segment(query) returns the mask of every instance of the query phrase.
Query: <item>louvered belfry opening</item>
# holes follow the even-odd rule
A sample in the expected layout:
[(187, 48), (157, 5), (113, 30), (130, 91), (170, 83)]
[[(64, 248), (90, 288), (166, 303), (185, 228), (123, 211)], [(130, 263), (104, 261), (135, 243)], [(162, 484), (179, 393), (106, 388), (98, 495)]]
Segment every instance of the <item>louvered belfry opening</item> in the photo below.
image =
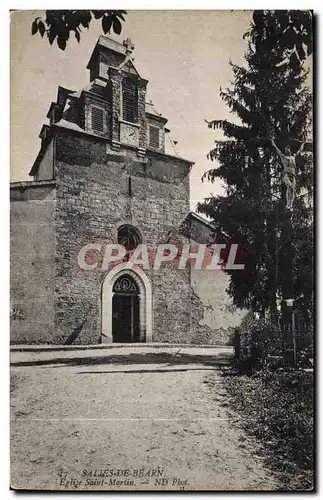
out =
[(137, 86), (136, 81), (131, 78), (124, 78), (122, 86), (122, 93), (123, 115), (124, 120), (132, 123), (136, 123), (138, 118), (138, 97)]
[(99, 132), (103, 132), (104, 130), (104, 110), (101, 108), (94, 106), (92, 106), (91, 120), (91, 129)]
[(154, 148), (159, 148), (159, 128), (154, 126), (150, 126), (149, 129), (149, 145)]

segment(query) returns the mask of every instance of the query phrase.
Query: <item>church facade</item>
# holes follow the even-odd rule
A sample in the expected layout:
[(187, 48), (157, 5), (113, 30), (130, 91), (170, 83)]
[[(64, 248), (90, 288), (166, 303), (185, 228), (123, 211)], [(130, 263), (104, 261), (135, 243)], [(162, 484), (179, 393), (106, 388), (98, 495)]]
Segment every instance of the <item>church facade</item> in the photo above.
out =
[[(142, 342), (201, 343), (225, 344), (229, 342), (228, 334), (203, 322), (205, 305), (194, 289), (191, 267), (164, 266), (159, 269), (127, 266), (129, 256), (107, 269), (97, 264), (85, 269), (80, 264), (80, 251), (89, 245), (98, 251), (87, 255), (91, 262), (103, 260), (106, 244), (119, 244), (125, 247), (129, 255), (140, 245), (144, 244), (152, 256), (161, 243), (185, 244), (191, 241), (190, 233), (181, 231), (184, 222), (203, 226), (208, 233), (213, 232), (208, 223), (189, 211), (189, 176), (193, 162), (165, 153), (166, 120), (146, 100), (147, 81), (138, 73), (132, 58), (133, 45), (129, 39), (122, 44), (101, 35), (88, 64), (90, 83), (79, 91), (59, 87), (56, 101), (51, 104), (48, 113), (49, 125), (44, 125), (40, 133), (41, 147), (30, 173), (34, 181), (11, 184), (11, 341), (16, 344), (40, 343), (61, 344), (84, 344)], [(235, 326), (238, 320), (234, 319), (227, 326)], [(223, 285), (220, 293), (225, 294), (225, 280)]]

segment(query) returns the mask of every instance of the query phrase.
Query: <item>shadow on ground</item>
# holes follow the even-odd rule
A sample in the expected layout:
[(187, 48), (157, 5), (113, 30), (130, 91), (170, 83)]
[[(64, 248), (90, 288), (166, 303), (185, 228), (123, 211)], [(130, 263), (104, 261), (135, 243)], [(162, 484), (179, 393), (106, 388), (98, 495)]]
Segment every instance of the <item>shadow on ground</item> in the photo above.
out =
[(11, 362), (11, 366), (28, 366), (47, 365), (64, 364), (74, 366), (89, 366), (96, 365), (119, 364), (165, 364), (169, 366), (181, 364), (202, 364), (206, 366), (213, 366), (221, 364), (227, 364), (228, 360), (232, 357), (230, 353), (220, 353), (213, 357), (209, 355), (198, 355), (182, 353), (132, 353), (134, 354), (105, 356), (87, 357), (72, 357), (68, 358), (59, 356), (48, 359), (41, 359), (15, 362)]
[[(162, 368), (158, 369), (158, 368), (151, 369), (125, 370), (115, 370), (97, 371), (99, 370), (91, 371), (82, 371), (78, 372), (78, 375), (83, 374), (110, 374), (115, 373), (113, 374), (119, 373), (128, 374), (126, 373), (132, 374), (141, 373), (139, 374), (146, 373), (163, 373), (178, 372), (195, 371), (193, 370), (201, 371), (201, 367), (194, 368), (188, 367), (190, 368), (172, 368), (174, 369)], [(208, 370), (214, 370), (214, 365), (213, 367), (203, 368), (202, 369), (203, 371)]]

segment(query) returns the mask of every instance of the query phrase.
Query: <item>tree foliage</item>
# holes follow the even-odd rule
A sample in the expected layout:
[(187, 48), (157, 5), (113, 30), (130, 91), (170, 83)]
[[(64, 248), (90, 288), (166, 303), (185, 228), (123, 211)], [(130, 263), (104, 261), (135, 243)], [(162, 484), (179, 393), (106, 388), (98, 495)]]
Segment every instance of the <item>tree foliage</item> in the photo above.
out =
[[(245, 257), (245, 271), (228, 271), (230, 275), (229, 293), (237, 307), (247, 307), (257, 311), (276, 310), (276, 295), (282, 292), (285, 261), (292, 257), (286, 254), (286, 246), (281, 237), (285, 222), (281, 175), (282, 169), (280, 160), (269, 140), (271, 133), (282, 152), (287, 144), (295, 154), (308, 134), (311, 124), (311, 93), (305, 84), (308, 74), (304, 67), (305, 58), (312, 52), (311, 13), (297, 11), (255, 11), (250, 29), (245, 35), (247, 42), (245, 65), (239, 66), (230, 62), (233, 74), (232, 88), (219, 91), (235, 118), (231, 121), (218, 119), (207, 122), (210, 128), (221, 130), (225, 139), (216, 142), (208, 157), (216, 162), (216, 166), (205, 173), (203, 178), (212, 182), (216, 179), (223, 180), (227, 191), (224, 196), (211, 196), (198, 205), (198, 210), (211, 218), (216, 226), (218, 234), (238, 243)], [(305, 151), (297, 159), (296, 184), (296, 197), (294, 202), (292, 244), (293, 257), (293, 280), (296, 302), (307, 310), (311, 309), (312, 285), (312, 215), (305, 192), (311, 194), (313, 179), (311, 151)]]
[(46, 10), (45, 14), (45, 18), (36, 17), (31, 26), (31, 31), (32, 35), (39, 33), (41, 37), (46, 36), (51, 46), (56, 39), (58, 47), (62, 50), (65, 50), (67, 43), (70, 38), (72, 32), (79, 43), (83, 27), (88, 29), (93, 19), (101, 19), (103, 34), (111, 33), (111, 29), (115, 34), (120, 34), (122, 30), (122, 24), (125, 20), (126, 11), (122, 10)]

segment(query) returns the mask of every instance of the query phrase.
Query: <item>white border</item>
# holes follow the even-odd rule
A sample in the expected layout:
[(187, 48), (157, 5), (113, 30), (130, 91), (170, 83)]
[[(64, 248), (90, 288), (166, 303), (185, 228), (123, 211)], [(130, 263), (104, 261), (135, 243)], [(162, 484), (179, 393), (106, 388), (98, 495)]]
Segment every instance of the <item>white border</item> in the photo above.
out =
[[(5, 235), (5, 242), (2, 248), (1, 291), (1, 320), (3, 344), (1, 349), (2, 363), (1, 383), (2, 392), (2, 425), (0, 482), (1, 486), (1, 498), (12, 498), (14, 492), (8, 491), (9, 485), (9, 463), (8, 459), (9, 441), (9, 384), (8, 355), (9, 333), (9, 233), (9, 201), (8, 197), (9, 171), (9, 129), (8, 125), (9, 113), (9, 78), (4, 77), (1, 82), (2, 88), (2, 114), (1, 125), (2, 153), (1, 212), (1, 226)], [(44, 3), (37, 0), (31, 1), (16, 0), (16, 2), (1, 2), (1, 23), (0, 27), (2, 64), (5, 72), (9, 67), (9, 32), (8, 9), (18, 9), (73, 8), (84, 9), (89, 8), (89, 3), (81, 0), (71, 2), (66, 5), (66, 1), (57, 0), (44, 7)], [(109, 8), (123, 9), (155, 9), (221, 9), (221, 4), (213, 1), (193, 1), (163, 0), (147, 1), (129, 0), (122, 5), (113, 1), (109, 2)], [(308, 4), (297, 0), (260, 2), (256, 1), (243, 2), (228, 0), (225, 5), (226, 9), (290, 9), (313, 9), (318, 14), (316, 28), (317, 32), (321, 27), (320, 10), (321, 3), (317, 0)], [(322, 379), (322, 371), (319, 360), (323, 359), (322, 352), (322, 343), (319, 338), (321, 331), (320, 327), (323, 308), (323, 296), (317, 288), (317, 309), (319, 322), (317, 326), (317, 368), (318, 372), (317, 381), (320, 388)], [(319, 235), (323, 218), (322, 205), (316, 196), (317, 210), (316, 218), (318, 237), (316, 253), (319, 278), (322, 278), (322, 266), (319, 266), (319, 256), (322, 255)], [(317, 487), (322, 491), (319, 478), (323, 477), (321, 453), (317, 453)], [(322, 54), (322, 38), (317, 33), (316, 64), (320, 63), (318, 54)], [(316, 124), (318, 124), (322, 115), (322, 105), (317, 96)], [(106, 1), (95, 1), (93, 8), (106, 8)], [(317, 126), (316, 144), (323, 144), (321, 132)], [(321, 168), (321, 158), (318, 145), (317, 149), (316, 168)], [(321, 73), (321, 67), (317, 69), (316, 93), (318, 92)], [(233, 494), (218, 494), (217, 498), (227, 499), (237, 496)], [(322, 397), (318, 401), (317, 415), (322, 416)], [(68, 493), (60, 492), (52, 495), (61, 498), (68, 498)], [(322, 176), (318, 173), (316, 189), (320, 188)], [(308, 497), (308, 494), (289, 493), (289, 496)], [(47, 494), (37, 494), (30, 493), (29, 497), (41, 498)], [(116, 493), (108, 496), (119, 498), (128, 494)], [(253, 494), (253, 498), (265, 497), (265, 493)], [(189, 495), (192, 499), (203, 496), (197, 493)], [(73, 498), (82, 498), (85, 494), (74, 494)], [(165, 495), (152, 493), (148, 496), (160, 497)], [(250, 497), (250, 493), (241, 493), (240, 496)], [(147, 496), (138, 492), (135, 496)], [(275, 498), (283, 497), (283, 494), (277, 494)], [(321, 432), (318, 439), (321, 446)]]

